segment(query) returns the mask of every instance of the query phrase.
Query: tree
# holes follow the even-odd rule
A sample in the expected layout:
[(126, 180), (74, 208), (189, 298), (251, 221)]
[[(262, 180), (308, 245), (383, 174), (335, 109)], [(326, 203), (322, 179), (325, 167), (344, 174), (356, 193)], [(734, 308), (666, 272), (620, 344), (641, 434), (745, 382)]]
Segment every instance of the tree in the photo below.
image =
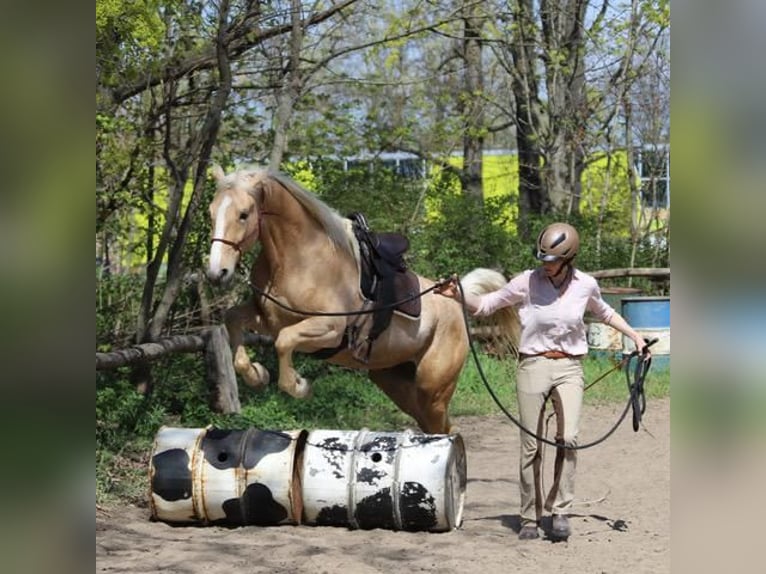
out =
[[(551, 1), (515, 0), (497, 8), (497, 25), (492, 28), (494, 35), (486, 39), (498, 63), (508, 74), (520, 164), (519, 207), (522, 221), (531, 216), (553, 213), (563, 218), (578, 213), (582, 175), (595, 150), (604, 149), (605, 133), (613, 135), (619, 107), (635, 81), (639, 38), (650, 38), (643, 46), (645, 56), (657, 47), (652, 40), (662, 34), (668, 23), (663, 17), (665, 2), (633, 1), (629, 11), (612, 10), (606, 0), (597, 6), (585, 0), (567, 0)], [(624, 32), (632, 29), (634, 34)]]
[(483, 202), (482, 171), (482, 157), (484, 149), (484, 95), (482, 55), (482, 30), (484, 17), (480, 10), (480, 3), (469, 1), (462, 5), (462, 15), (464, 28), (462, 57), (464, 62), (464, 88), (459, 97), (458, 109), (463, 119), (463, 162), (461, 182), (466, 195), (480, 202)]

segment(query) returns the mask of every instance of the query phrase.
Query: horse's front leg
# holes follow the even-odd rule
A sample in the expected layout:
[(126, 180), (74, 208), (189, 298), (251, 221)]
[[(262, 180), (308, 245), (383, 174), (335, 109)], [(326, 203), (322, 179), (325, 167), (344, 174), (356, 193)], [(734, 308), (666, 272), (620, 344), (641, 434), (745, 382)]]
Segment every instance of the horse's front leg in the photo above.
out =
[(311, 392), (310, 383), (296, 372), (293, 366), (293, 352), (297, 351), (309, 353), (322, 349), (336, 347), (341, 343), (346, 323), (344, 318), (312, 317), (298, 323), (282, 329), (275, 341), (275, 348), (279, 363), (279, 388), (296, 398), (307, 398)]
[(247, 385), (255, 389), (262, 389), (269, 383), (270, 377), (266, 368), (260, 363), (251, 361), (244, 345), (244, 330), (248, 328), (257, 332), (263, 332), (262, 319), (252, 302), (248, 302), (228, 309), (225, 315), (225, 323), (233, 355), (234, 369), (242, 378)]

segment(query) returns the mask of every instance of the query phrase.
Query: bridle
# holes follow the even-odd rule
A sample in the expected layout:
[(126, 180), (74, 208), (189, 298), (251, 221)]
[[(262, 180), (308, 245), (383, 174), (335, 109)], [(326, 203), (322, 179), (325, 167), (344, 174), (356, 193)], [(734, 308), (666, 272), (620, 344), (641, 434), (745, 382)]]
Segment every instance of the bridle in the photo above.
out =
[(246, 236), (242, 241), (238, 242), (234, 242), (227, 239), (221, 238), (215, 238), (215, 237), (211, 239), (211, 243), (219, 242), (229, 246), (236, 250), (239, 254), (240, 258), (241, 258), (243, 254), (241, 246), (247, 238)]
[(211, 238), (211, 244), (219, 242), (231, 247), (238, 252), (240, 260), (244, 254), (242, 248), (243, 244), (247, 242), (253, 235), (257, 235), (255, 238), (257, 242), (262, 227), (264, 215), (277, 215), (276, 213), (263, 210), (258, 210), (258, 223), (257, 232), (246, 235), (240, 242), (236, 242), (223, 238), (215, 237)]

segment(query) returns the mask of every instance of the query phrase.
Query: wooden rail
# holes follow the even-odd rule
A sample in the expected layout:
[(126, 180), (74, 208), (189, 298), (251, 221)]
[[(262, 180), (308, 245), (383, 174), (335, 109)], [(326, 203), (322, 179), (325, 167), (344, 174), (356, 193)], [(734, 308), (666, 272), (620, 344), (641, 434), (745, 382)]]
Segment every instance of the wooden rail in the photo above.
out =
[[(127, 366), (134, 363), (144, 361), (152, 361), (170, 354), (179, 353), (200, 352), (205, 350), (212, 332), (216, 328), (212, 327), (202, 330), (200, 334), (188, 335), (178, 335), (167, 337), (155, 342), (140, 344), (124, 349), (108, 352), (96, 353), (96, 370), (107, 370)], [(246, 333), (244, 343), (248, 346), (255, 346), (274, 343), (270, 337), (251, 333)]]
[[(202, 330), (199, 334), (170, 336), (155, 342), (136, 345), (129, 348), (105, 353), (96, 353), (96, 370), (115, 369), (133, 364), (155, 360), (167, 355), (178, 353), (203, 352), (206, 368), (206, 378), (210, 391), (210, 403), (215, 410), (222, 413), (239, 413), (241, 408), (236, 377), (233, 365), (233, 359), (225, 327), (220, 325)], [(255, 334), (245, 334), (245, 345), (254, 346), (273, 343), (272, 338)]]
[(587, 273), (597, 279), (604, 278), (627, 277), (647, 277), (655, 279), (665, 279), (670, 277), (670, 268), (620, 268), (616, 269), (593, 271), (588, 271)]

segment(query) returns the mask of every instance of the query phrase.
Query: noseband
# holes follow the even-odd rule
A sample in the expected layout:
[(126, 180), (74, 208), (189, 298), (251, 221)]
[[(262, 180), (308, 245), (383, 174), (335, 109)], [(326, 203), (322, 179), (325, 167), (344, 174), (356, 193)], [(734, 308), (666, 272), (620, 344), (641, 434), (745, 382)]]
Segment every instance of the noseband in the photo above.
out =
[(220, 242), (229, 246), (235, 249), (239, 253), (240, 257), (243, 255), (241, 247), (242, 242), (237, 243), (223, 238), (212, 238), (210, 243)]

